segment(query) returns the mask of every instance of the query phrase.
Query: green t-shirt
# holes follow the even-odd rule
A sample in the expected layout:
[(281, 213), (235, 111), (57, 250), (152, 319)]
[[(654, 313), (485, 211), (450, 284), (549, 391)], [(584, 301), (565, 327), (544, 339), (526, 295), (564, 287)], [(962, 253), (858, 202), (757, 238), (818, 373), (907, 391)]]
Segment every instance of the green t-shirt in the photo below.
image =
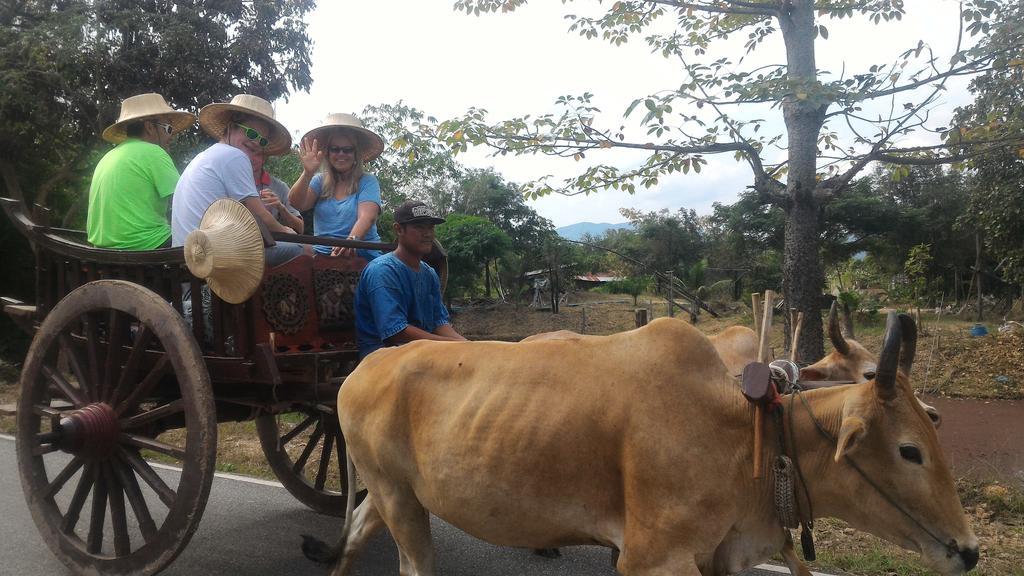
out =
[(168, 203), (178, 181), (179, 174), (167, 152), (160, 146), (136, 139), (127, 139), (102, 157), (95, 170), (90, 189), (87, 228), (89, 242), (98, 247), (132, 250), (144, 250), (157, 248), (171, 236), (167, 213)]

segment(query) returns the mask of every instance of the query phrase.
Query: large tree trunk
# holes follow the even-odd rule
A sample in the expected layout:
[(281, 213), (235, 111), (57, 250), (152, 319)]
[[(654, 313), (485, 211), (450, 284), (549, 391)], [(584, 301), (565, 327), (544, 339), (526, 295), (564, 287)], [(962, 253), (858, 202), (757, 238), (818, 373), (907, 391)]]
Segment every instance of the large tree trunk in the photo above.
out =
[(820, 259), (821, 221), (820, 200), (815, 196), (816, 182), (817, 141), (828, 105), (819, 99), (821, 86), (817, 83), (814, 46), (815, 29), (813, 0), (790, 0), (779, 19), (787, 54), (787, 76), (795, 91), (783, 99), (783, 112), (787, 128), (789, 167), (787, 182), (786, 220), (783, 273), (783, 291), (787, 306), (804, 313), (804, 325), (796, 347), (799, 358), (811, 360), (821, 358), (824, 354), (820, 307), (820, 296), (825, 281)]

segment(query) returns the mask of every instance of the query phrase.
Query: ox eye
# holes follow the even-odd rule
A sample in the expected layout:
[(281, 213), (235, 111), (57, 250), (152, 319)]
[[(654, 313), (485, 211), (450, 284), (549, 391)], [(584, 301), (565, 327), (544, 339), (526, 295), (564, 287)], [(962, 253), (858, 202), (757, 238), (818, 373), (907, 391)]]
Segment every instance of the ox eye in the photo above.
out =
[(863, 373), (863, 377), (867, 380), (871, 380), (875, 378), (877, 372), (873, 371), (868, 371)]
[(899, 449), (901, 457), (906, 460), (919, 464), (923, 464), (923, 460), (921, 452), (916, 446), (910, 445), (901, 445)]

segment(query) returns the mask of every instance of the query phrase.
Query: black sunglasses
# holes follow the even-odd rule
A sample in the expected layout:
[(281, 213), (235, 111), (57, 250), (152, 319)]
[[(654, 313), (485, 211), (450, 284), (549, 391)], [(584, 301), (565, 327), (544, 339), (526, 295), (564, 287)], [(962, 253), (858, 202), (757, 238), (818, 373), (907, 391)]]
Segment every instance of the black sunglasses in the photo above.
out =
[(340, 154), (342, 153), (347, 155), (354, 154), (356, 148), (353, 146), (330, 146), (327, 151), (331, 154)]

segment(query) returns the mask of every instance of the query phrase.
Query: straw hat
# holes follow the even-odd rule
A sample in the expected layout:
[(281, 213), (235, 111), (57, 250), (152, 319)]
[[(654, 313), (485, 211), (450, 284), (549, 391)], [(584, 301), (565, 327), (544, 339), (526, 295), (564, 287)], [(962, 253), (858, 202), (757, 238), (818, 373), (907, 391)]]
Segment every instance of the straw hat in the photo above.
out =
[(202, 108), (199, 114), (199, 122), (202, 129), (209, 135), (218, 139), (222, 137), (233, 113), (238, 112), (250, 115), (266, 121), (271, 127), (271, 134), (265, 136), (269, 141), (263, 152), (268, 155), (278, 155), (289, 151), (291, 147), (291, 136), (285, 126), (276, 120), (272, 105), (267, 101), (259, 97), (247, 94), (242, 94), (234, 96), (230, 103), (213, 103)]
[(111, 143), (117, 144), (127, 139), (126, 128), (129, 123), (140, 121), (164, 117), (177, 133), (191, 126), (196, 120), (196, 116), (192, 113), (175, 110), (169, 106), (161, 95), (156, 93), (146, 93), (127, 98), (122, 101), (118, 120), (103, 131), (102, 138)]
[(206, 280), (212, 291), (225, 301), (234, 304), (244, 302), (250, 298), (262, 280), (264, 269), (264, 246), (262, 234), (255, 218), (245, 206), (237, 201), (225, 198), (216, 201), (207, 209), (198, 229), (191, 232), (185, 240), (184, 253), (187, 266), (194, 276)]
[(376, 133), (363, 127), (362, 123), (355, 115), (343, 113), (332, 113), (327, 115), (322, 125), (307, 132), (302, 138), (311, 140), (316, 139), (321, 148), (325, 148), (327, 143), (325, 136), (332, 129), (342, 127), (347, 128), (357, 136), (357, 145), (362, 155), (362, 160), (366, 162), (372, 160), (381, 154), (384, 148), (383, 139)]

